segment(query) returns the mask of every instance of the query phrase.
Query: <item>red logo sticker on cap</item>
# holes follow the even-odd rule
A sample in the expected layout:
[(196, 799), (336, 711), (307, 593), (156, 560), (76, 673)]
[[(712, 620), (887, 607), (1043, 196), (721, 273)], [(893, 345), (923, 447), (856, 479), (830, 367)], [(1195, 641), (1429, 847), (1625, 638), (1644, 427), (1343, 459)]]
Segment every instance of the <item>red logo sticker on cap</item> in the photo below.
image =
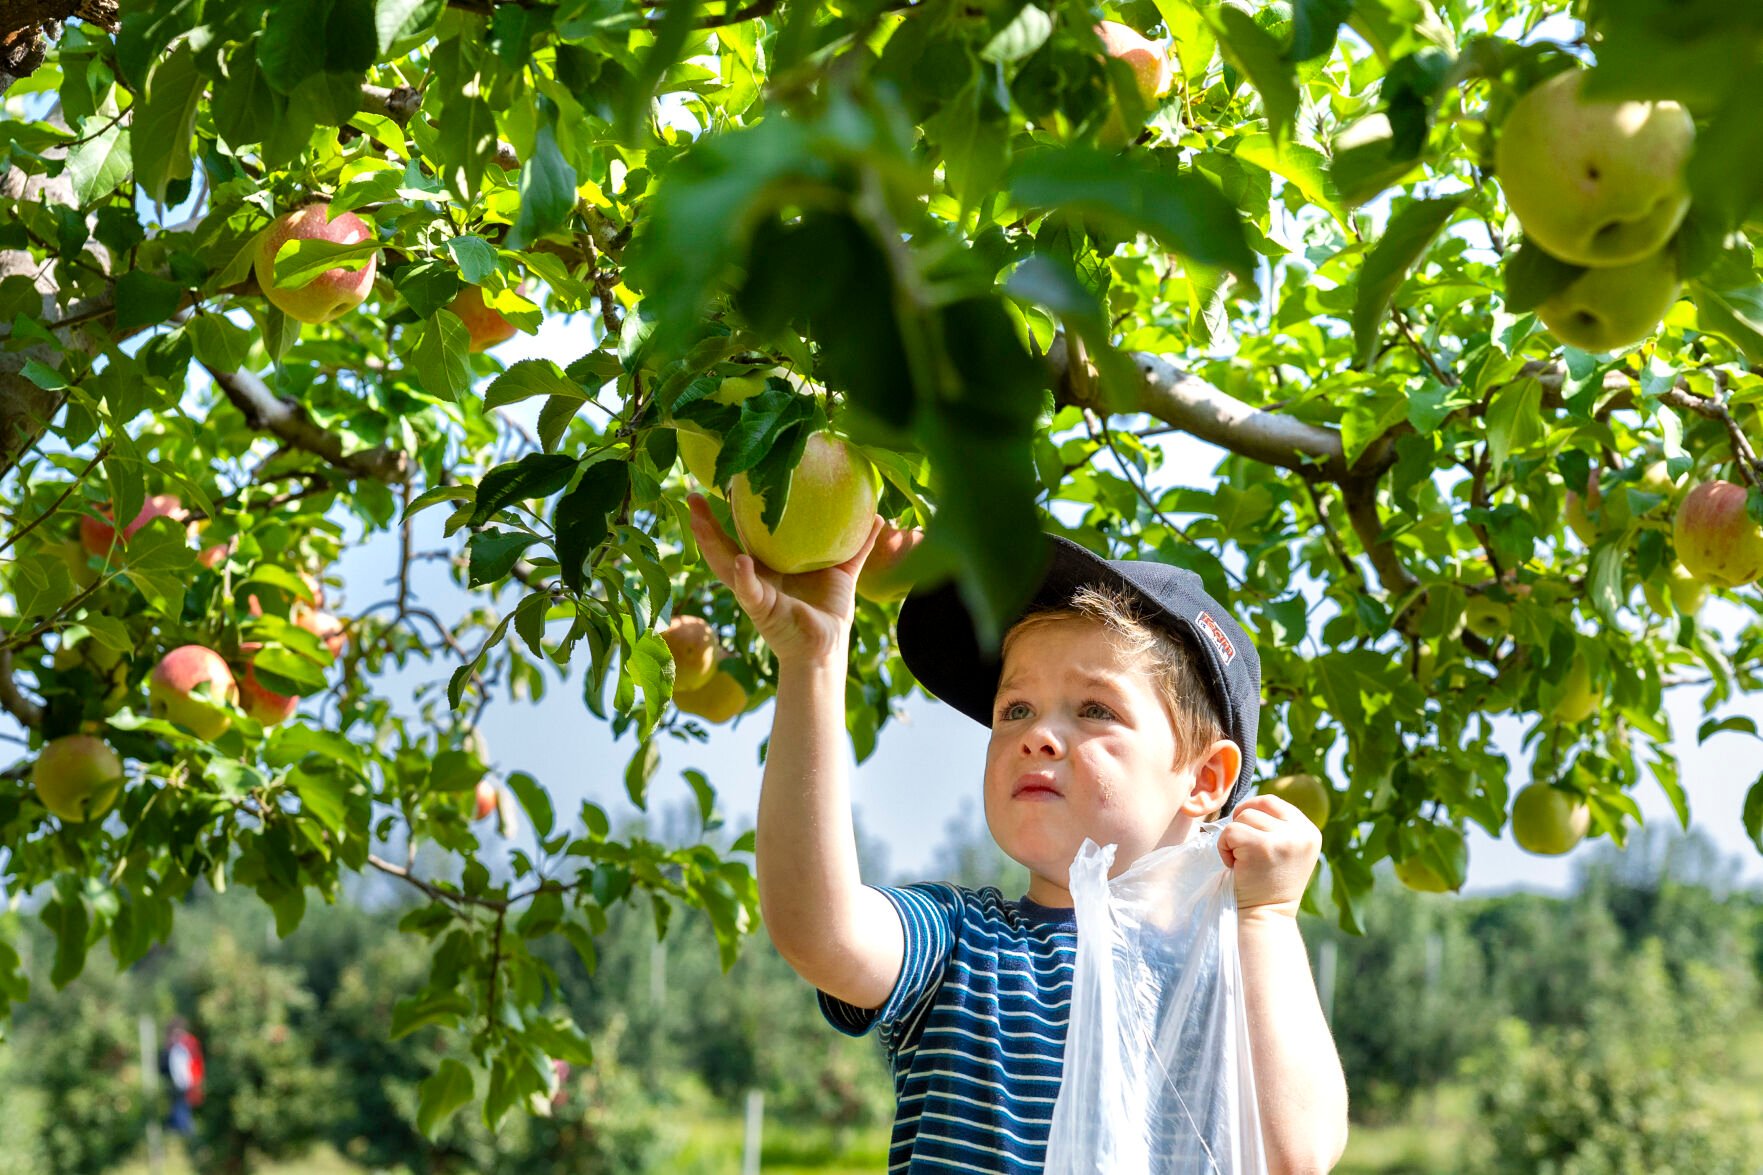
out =
[(1207, 612), (1202, 612), (1196, 616), (1195, 623), (1210, 639), (1218, 649), (1224, 665), (1228, 666), (1235, 657), (1234, 645), (1220, 625)]

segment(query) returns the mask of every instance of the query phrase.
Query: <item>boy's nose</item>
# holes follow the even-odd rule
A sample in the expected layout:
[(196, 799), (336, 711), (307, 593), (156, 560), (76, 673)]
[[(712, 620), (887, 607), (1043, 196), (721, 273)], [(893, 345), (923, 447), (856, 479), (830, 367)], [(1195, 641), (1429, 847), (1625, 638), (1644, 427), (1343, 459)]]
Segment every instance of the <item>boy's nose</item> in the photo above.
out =
[(1044, 753), (1057, 757), (1063, 754), (1063, 739), (1052, 723), (1045, 721), (1037, 721), (1024, 731), (1022, 745), (1024, 753), (1031, 756)]

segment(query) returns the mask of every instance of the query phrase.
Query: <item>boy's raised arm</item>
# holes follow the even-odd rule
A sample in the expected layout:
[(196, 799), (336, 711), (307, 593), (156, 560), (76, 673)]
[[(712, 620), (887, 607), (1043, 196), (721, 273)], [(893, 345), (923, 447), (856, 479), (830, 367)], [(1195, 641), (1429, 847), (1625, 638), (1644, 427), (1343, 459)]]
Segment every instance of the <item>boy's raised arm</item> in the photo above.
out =
[(779, 682), (760, 800), (755, 853), (761, 912), (775, 948), (805, 980), (842, 1001), (864, 1009), (882, 1006), (897, 980), (904, 955), (903, 932), (892, 904), (860, 880), (846, 766), (845, 679), (856, 578), (879, 530), (879, 521), (861, 551), (841, 566), (799, 575), (780, 575), (740, 553), (715, 521), (701, 495), (691, 495), (693, 533), (713, 572), (728, 585), (778, 659)]

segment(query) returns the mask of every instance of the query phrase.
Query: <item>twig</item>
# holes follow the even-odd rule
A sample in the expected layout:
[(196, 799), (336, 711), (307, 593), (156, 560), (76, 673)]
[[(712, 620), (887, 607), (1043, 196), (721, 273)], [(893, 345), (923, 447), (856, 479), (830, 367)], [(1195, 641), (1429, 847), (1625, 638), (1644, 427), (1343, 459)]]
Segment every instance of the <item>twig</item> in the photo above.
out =
[(1755, 487), (1763, 485), (1763, 468), (1752, 445), (1724, 400), (1703, 397), (1673, 386), (1660, 395), (1661, 403), (1720, 421), (1725, 427), (1740, 473), (1748, 485)]

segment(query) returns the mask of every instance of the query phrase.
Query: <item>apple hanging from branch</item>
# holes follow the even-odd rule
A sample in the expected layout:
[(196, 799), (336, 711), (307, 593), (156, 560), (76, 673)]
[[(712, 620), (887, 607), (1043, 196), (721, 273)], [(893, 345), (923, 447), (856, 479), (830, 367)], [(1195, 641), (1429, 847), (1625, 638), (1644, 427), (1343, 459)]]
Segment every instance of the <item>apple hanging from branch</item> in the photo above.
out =
[(274, 264), (277, 253), (288, 241), (319, 240), (345, 244), (360, 244), (375, 237), (368, 223), (352, 212), (344, 212), (331, 219), (329, 202), (313, 202), (276, 218), (259, 238), (254, 263), (255, 276), (267, 300), (289, 317), (310, 325), (332, 321), (364, 301), (372, 287), (377, 267), (377, 256), (371, 255), (358, 269), (341, 266), (326, 270), (299, 286), (285, 287), (275, 284)]

